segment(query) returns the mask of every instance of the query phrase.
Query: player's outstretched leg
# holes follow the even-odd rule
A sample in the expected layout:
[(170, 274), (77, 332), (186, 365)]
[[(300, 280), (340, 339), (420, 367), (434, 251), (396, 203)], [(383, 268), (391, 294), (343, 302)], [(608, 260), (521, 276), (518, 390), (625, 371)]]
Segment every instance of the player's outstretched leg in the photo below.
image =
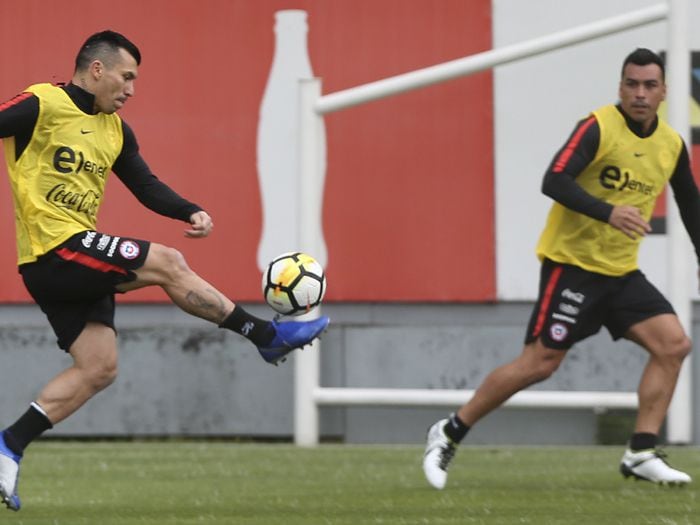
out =
[(304, 347), (309, 344), (323, 332), (327, 327), (330, 319), (326, 316), (322, 316), (317, 319), (306, 321), (293, 321), (279, 322), (276, 320), (271, 321), (272, 325), (275, 330), (275, 336), (269, 344), (257, 346), (258, 350), (265, 361), (272, 364), (276, 364), (285, 358), (288, 353), (295, 349)]
[(449, 419), (442, 419), (434, 424), (428, 429), (427, 436), (427, 441), (423, 461), (423, 469), (427, 480), (435, 489), (444, 489), (447, 479), (447, 469), (456, 451), (457, 444), (450, 439), (444, 432), (444, 427), (448, 423)]
[(633, 477), (636, 479), (644, 480), (663, 485), (684, 485), (689, 483), (693, 480), (688, 474), (670, 467), (665, 460), (666, 456), (663, 452), (657, 449), (653, 449), (638, 451), (633, 451), (629, 449), (624, 453), (620, 466), (620, 471), (625, 478)]
[(17, 493), (17, 488), (19, 476), (19, 465), (21, 457), (10, 450), (5, 443), (4, 432), (0, 433), (0, 497), (7, 507), (12, 510), (17, 511), (21, 508), (20, 498)]

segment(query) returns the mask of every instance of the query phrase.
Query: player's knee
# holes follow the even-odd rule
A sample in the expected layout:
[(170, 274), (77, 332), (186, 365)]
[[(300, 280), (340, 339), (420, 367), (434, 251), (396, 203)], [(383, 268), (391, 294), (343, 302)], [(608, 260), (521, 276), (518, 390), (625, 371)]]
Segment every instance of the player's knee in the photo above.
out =
[(692, 347), (692, 342), (687, 336), (683, 335), (678, 337), (667, 343), (664, 353), (665, 356), (676, 361), (681, 362), (691, 353)]
[(176, 249), (161, 245), (151, 246), (157, 250), (157, 261), (159, 273), (166, 279), (170, 281), (177, 281), (183, 275), (191, 271), (182, 253)]
[(539, 358), (537, 359), (525, 359), (520, 361), (517, 365), (519, 375), (524, 382), (530, 385), (544, 381), (553, 375), (558, 368), (559, 364), (559, 361), (543, 358)]
[(87, 379), (92, 390), (98, 392), (106, 388), (112, 384), (118, 375), (118, 368), (116, 359), (105, 359), (93, 364), (86, 370)]
[(534, 382), (540, 382), (549, 379), (558, 369), (561, 362), (560, 360), (552, 358), (547, 358), (540, 360), (534, 370)]
[(558, 369), (565, 355), (565, 351), (549, 348), (544, 345), (540, 340), (532, 345), (526, 348), (521, 360), (521, 364), (526, 367), (530, 377), (529, 377), (531, 384), (537, 383), (545, 380), (551, 377)]

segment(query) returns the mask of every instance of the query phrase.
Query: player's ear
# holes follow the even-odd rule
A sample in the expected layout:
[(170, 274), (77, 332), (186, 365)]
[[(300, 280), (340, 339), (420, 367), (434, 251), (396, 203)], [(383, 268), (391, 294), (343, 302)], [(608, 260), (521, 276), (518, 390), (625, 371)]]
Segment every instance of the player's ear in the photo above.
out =
[(101, 61), (96, 59), (89, 65), (89, 70), (94, 79), (97, 80), (103, 75), (104, 71), (104, 65)]

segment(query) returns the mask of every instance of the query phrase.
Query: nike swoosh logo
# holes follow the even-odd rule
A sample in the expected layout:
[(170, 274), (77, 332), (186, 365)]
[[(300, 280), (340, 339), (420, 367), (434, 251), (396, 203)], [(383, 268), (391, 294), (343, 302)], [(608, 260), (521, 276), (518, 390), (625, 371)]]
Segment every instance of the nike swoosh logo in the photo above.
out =
[(641, 157), (645, 154), (643, 153), (636, 153), (635, 151), (634, 156), (637, 157)]
[(81, 134), (87, 134), (92, 133), (95, 131), (93, 130), (84, 130), (82, 129), (80, 130)]

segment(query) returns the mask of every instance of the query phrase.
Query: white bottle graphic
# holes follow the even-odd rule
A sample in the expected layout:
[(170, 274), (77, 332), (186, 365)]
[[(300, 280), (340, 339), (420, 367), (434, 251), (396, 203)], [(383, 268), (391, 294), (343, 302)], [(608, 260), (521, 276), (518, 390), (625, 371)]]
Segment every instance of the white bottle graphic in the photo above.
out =
[[(275, 13), (275, 50), (271, 69), (261, 104), (257, 140), (257, 165), (262, 204), (263, 219), (262, 236), (258, 247), (257, 260), (259, 268), (263, 270), (272, 258), (284, 252), (301, 250), (298, 227), (300, 199), (299, 188), (299, 79), (313, 78), (307, 44), (307, 33), (306, 12), (301, 10), (284, 10)], [(326, 250), (321, 231), (321, 210), (322, 190), (316, 195), (304, 195), (305, 205), (318, 207), (318, 224), (314, 226), (321, 252), (312, 255), (325, 265)], [(323, 133), (322, 162), (322, 173), (325, 173), (325, 133)]]

